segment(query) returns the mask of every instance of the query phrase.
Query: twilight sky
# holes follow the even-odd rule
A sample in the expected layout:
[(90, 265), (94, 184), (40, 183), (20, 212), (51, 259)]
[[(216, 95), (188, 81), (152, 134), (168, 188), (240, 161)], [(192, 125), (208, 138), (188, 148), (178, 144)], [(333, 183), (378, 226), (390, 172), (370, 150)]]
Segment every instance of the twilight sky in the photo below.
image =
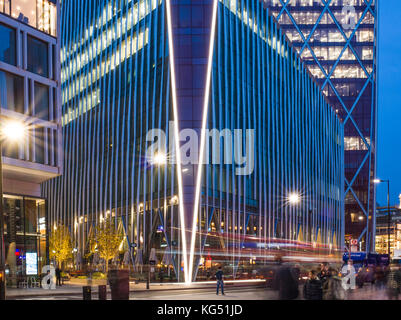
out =
[[(379, 98), (378, 111), (377, 176), (382, 179), (390, 179), (390, 200), (392, 205), (398, 204), (398, 195), (401, 194), (401, 19), (400, 15), (401, 9), (401, 0), (379, 0), (379, 55), (378, 68)], [(386, 184), (377, 185), (377, 202), (381, 205), (386, 205), (387, 199), (387, 188)]]

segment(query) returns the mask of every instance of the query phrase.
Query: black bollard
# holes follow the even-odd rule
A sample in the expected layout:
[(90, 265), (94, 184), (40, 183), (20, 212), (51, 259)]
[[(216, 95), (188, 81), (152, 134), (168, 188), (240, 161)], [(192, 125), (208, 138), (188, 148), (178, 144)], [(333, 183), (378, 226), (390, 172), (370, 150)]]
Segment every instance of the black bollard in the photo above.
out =
[(89, 286), (84, 286), (83, 289), (83, 300), (91, 300), (91, 287)]
[(107, 300), (107, 286), (105, 285), (100, 285), (98, 286), (99, 300)]

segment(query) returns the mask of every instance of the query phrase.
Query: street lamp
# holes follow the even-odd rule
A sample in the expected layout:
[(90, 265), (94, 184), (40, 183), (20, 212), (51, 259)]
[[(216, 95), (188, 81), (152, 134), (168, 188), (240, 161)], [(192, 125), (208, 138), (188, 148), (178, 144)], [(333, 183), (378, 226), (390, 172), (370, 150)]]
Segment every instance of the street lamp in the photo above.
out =
[(0, 135), (0, 229), (1, 245), (0, 268), (0, 300), (6, 300), (6, 290), (5, 267), (5, 252), (4, 229), (3, 199), (3, 186), (2, 153), (3, 141), (6, 140), (16, 143), (22, 141), (26, 134), (26, 126), (21, 122), (14, 120), (5, 120), (2, 124)]
[(301, 199), (299, 194), (295, 193), (293, 193), (289, 195), (288, 200), (292, 205), (296, 205), (296, 204), (300, 203)]
[(167, 158), (165, 154), (161, 152), (160, 152), (156, 154), (155, 155), (153, 158), (153, 164), (161, 166), (166, 164), (167, 160)]
[(388, 215), (388, 251), (389, 261), (390, 259), (391, 250), (390, 247), (390, 234), (391, 224), (390, 205), (390, 181), (388, 180), (374, 179), (374, 183), (377, 184), (381, 184), (379, 183), (386, 182), (387, 184), (387, 197)]

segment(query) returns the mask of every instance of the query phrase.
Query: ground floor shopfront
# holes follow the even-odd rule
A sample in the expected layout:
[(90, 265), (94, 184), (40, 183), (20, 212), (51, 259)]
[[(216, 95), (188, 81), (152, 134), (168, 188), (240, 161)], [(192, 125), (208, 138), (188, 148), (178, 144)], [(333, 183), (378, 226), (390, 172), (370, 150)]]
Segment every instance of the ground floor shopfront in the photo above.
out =
[(47, 246), (46, 201), (42, 199), (30, 197), (13, 195), (4, 195), (3, 207), (4, 215), (5, 264), (5, 270), (8, 287), (15, 287), (28, 278), (36, 278), (40, 276), (42, 268), (47, 264), (48, 250)]

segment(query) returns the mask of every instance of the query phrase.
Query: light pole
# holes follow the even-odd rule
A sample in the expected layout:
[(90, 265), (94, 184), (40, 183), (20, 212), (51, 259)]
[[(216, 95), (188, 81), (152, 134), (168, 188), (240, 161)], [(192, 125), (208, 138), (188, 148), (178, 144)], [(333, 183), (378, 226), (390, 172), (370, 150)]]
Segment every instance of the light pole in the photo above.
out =
[[(292, 193), (288, 195), (287, 200), (292, 207), (296, 207), (301, 201), (301, 195), (295, 192)], [(299, 214), (297, 211), (296, 218), (296, 223), (299, 223)]]
[(390, 205), (390, 180), (386, 180), (376, 179), (375, 178), (374, 183), (378, 184), (384, 182), (388, 183), (387, 184), (387, 198), (388, 216), (388, 220), (387, 218), (388, 226), (388, 250), (389, 262), (390, 260), (391, 251), (390, 246), (390, 234), (391, 224)]
[(4, 224), (3, 201), (3, 181), (2, 158), (2, 154), (3, 140), (9, 140), (15, 142), (21, 141), (24, 138), (26, 130), (24, 125), (20, 122), (16, 121), (10, 121), (8, 120), (3, 123), (1, 128), (0, 147), (0, 234), (1, 240), (0, 273), (0, 300), (6, 300), (6, 288), (5, 265), (5, 252), (4, 229)]

